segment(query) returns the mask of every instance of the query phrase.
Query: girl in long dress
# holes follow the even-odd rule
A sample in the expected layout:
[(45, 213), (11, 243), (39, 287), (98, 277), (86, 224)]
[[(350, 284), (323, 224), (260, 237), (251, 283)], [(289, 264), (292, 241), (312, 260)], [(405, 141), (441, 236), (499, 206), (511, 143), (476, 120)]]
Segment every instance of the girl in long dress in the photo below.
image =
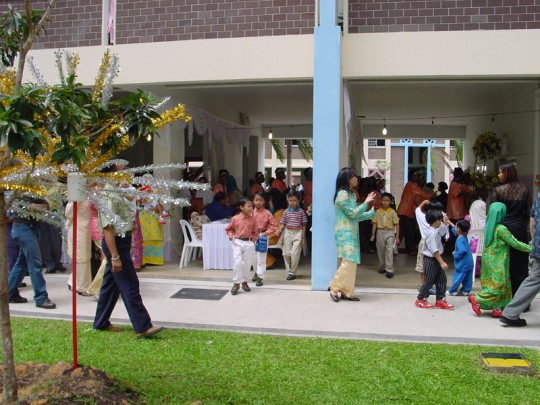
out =
[(525, 252), (530, 252), (532, 248), (527, 244), (517, 240), (503, 223), (506, 216), (506, 207), (503, 203), (495, 202), (490, 205), (485, 227), (484, 238), (484, 248), (482, 256), (482, 261), (483, 267), (481, 275), (481, 280), (482, 290), (475, 295), (470, 295), (469, 300), (473, 310), (477, 315), (481, 315), (481, 310), (492, 310), (492, 317), (500, 317), (502, 314), (502, 310), (512, 299), (512, 291), (509, 273), (509, 251), (510, 247)]
[(331, 300), (338, 303), (341, 298), (353, 301), (359, 301), (359, 299), (353, 295), (355, 286), (357, 264), (361, 263), (360, 262), (359, 227), (358, 222), (374, 218), (374, 209), (369, 207), (376, 197), (374, 192), (370, 193), (362, 204), (358, 205), (356, 201), (356, 197), (353, 191), (358, 185), (358, 177), (354, 169), (346, 167), (340, 170), (336, 180), (336, 190), (334, 198), (336, 218), (335, 233), (338, 256), (341, 260), (340, 264), (333, 279), (330, 283), (329, 287)]

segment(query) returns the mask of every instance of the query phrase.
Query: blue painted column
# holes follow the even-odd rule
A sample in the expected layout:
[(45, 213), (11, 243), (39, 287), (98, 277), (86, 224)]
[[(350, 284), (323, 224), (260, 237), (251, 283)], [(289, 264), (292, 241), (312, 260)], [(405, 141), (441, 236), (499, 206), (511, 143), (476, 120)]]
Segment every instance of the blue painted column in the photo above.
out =
[(313, 162), (313, 211), (312, 256), (312, 290), (326, 290), (337, 268), (337, 253), (334, 234), (335, 214), (333, 200), (333, 195), (335, 191), (335, 180), (340, 167), (340, 125), (342, 118), (341, 39), (341, 30), (336, 21), (336, 0), (320, 0), (320, 26), (315, 28), (314, 39), (314, 79), (313, 138), (314, 155)]

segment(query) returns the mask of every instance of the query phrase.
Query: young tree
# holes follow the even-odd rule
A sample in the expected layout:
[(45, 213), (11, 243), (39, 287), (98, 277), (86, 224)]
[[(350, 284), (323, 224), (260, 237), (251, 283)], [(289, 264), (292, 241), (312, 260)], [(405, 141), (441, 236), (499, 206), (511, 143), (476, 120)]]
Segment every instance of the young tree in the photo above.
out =
[[(56, 53), (61, 84), (53, 86), (47, 85), (31, 59), (27, 60), (27, 55), (33, 43), (43, 28), (55, 5), (56, 0), (50, 0), (43, 11), (32, 10), (29, 0), (25, 0), (23, 14), (11, 8), (0, 19), (0, 113), (0, 257), (6, 258), (6, 240), (5, 217), (6, 209), (10, 208), (24, 215), (32, 215), (38, 219), (54, 222), (60, 220), (47, 211), (29, 213), (24, 204), (12, 202), (22, 193), (32, 196), (43, 197), (52, 184), (60, 188), (64, 187), (59, 181), (65, 178), (71, 170), (98, 177), (98, 171), (119, 152), (133, 145), (142, 137), (157, 135), (159, 128), (178, 119), (189, 120), (184, 105), (179, 105), (161, 114), (157, 112), (160, 102), (140, 90), (126, 97), (112, 101), (113, 92), (112, 83), (118, 72), (118, 58), (107, 51), (102, 60), (93, 89), (87, 90), (77, 81), (76, 70), (79, 60), (78, 54), (61, 51)], [(17, 389), (9, 308), (8, 274), (5, 262), (4, 258), (0, 262), (0, 311), (3, 355), (3, 403), (17, 403)], [(22, 84), (22, 72), (28, 61), (37, 82)], [(190, 187), (190, 184), (171, 181), (167, 183), (162, 181), (160, 187)], [(167, 201), (182, 206), (185, 202), (171, 199)], [(6, 201), (5, 191), (10, 191), (11, 197)], [(122, 176), (131, 176), (128, 171)]]

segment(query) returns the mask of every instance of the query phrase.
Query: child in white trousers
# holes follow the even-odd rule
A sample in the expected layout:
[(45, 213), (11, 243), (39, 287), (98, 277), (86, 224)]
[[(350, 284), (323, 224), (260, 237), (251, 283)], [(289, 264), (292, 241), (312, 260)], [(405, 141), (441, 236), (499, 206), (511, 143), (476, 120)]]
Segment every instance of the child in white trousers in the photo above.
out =
[(253, 206), (251, 201), (243, 197), (239, 202), (240, 213), (232, 218), (230, 223), (225, 229), (229, 238), (232, 242), (233, 256), (233, 286), (231, 290), (231, 295), (236, 295), (240, 288), (240, 284), (242, 284), (242, 289), (247, 292), (251, 290), (247, 282), (250, 268), (254, 260), (255, 250), (255, 243), (258, 237), (258, 234), (255, 220), (252, 215)]
[[(258, 232), (260, 236), (268, 237), (274, 234), (277, 229), (277, 223), (273, 215), (265, 207), (266, 201), (264, 192), (256, 192), (253, 201), (255, 207), (252, 214), (255, 220)], [(266, 262), (267, 252), (263, 252), (255, 251), (255, 257), (254, 266), (256, 273), (252, 280), (252, 281), (256, 282), (256, 286), (259, 287), (263, 285), (266, 269)]]

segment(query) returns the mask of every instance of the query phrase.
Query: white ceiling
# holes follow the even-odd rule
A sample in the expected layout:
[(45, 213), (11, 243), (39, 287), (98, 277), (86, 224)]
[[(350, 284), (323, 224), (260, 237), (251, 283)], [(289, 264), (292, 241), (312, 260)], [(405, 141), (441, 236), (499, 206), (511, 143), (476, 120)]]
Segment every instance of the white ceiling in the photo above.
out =
[[(365, 117), (365, 122), (378, 122), (383, 119), (404, 123), (423, 123), (431, 117), (437, 117), (436, 123), (466, 122), (465, 116), (506, 112), (515, 104), (515, 108), (519, 111), (519, 105), (530, 104), (534, 105), (534, 91), (538, 85), (538, 80), (511, 80), (506, 79), (483, 81), (476, 80), (416, 81), (353, 81), (348, 84), (351, 102), (356, 111), (357, 115)], [(256, 83), (175, 86), (160, 86), (149, 89), (161, 95), (169, 95), (183, 100), (187, 97), (199, 100), (197, 107), (202, 108), (215, 115), (220, 106), (247, 114), (251, 121), (265, 126), (276, 127), (280, 125), (288, 125), (312, 123), (313, 97), (312, 82)], [(416, 121), (411, 118), (425, 118)]]

